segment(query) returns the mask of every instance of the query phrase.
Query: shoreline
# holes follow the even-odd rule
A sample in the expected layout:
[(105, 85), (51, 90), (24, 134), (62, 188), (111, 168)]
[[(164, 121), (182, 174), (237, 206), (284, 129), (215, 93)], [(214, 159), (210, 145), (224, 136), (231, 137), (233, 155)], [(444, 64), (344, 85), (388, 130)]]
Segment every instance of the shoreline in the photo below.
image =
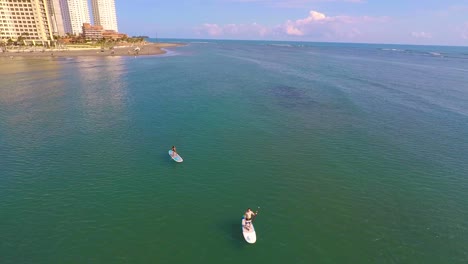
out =
[(45, 57), (76, 57), (89, 56), (96, 57), (119, 56), (136, 56), (159, 55), (166, 53), (165, 48), (184, 46), (186, 44), (174, 43), (159, 43), (143, 42), (145, 43), (134, 44), (127, 46), (114, 46), (114, 49), (107, 48), (103, 49), (99, 47), (87, 48), (73, 48), (73, 47), (65, 49), (49, 49), (45, 50), (39, 49), (32, 51), (25, 49), (21, 50), (10, 50), (7, 52), (0, 52), (0, 58), (11, 58), (20, 57), (26, 58)]

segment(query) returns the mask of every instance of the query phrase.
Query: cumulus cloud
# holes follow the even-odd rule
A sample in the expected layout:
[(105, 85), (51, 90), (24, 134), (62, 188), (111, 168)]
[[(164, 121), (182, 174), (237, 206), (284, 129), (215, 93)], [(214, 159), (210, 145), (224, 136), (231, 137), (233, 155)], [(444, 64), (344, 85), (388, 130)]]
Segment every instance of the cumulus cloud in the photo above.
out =
[(334, 38), (343, 39), (352, 39), (357, 37), (362, 34), (359, 27), (367, 23), (373, 23), (384, 22), (387, 18), (378, 18), (365, 16), (361, 17), (341, 16), (328, 16), (322, 13), (312, 10), (306, 18), (300, 19), (293, 21), (289, 20), (276, 28), (288, 35), (295, 36), (305, 36), (325, 40), (333, 40)]
[(202, 36), (235, 38), (236, 37), (253, 37), (257, 38), (270, 37), (283, 38), (288, 37), (301, 38), (309, 40), (326, 41), (341, 41), (354, 40), (362, 34), (361, 27), (365, 27), (368, 25), (374, 25), (378, 23), (384, 22), (388, 19), (384, 17), (373, 17), (363, 16), (359, 17), (345, 16), (328, 16), (325, 14), (311, 9), (307, 17), (295, 20), (288, 20), (283, 23), (273, 27), (264, 26), (256, 23), (250, 24), (229, 24), (225, 25), (209, 24), (205, 24), (197, 29), (198, 34)]
[(221, 36), (223, 34), (223, 30), (220, 26), (216, 24), (211, 24), (207, 23), (203, 25), (203, 28), (206, 33), (211, 36)]
[(325, 14), (314, 11), (310, 11), (309, 15), (307, 18), (301, 19), (294, 21), (289, 20), (282, 26), (279, 28), (283, 28), (286, 34), (289, 35), (300, 36), (304, 36), (306, 33), (307, 27), (315, 23), (318, 23), (323, 25), (324, 24), (319, 22), (324, 22), (328, 19)]
[(295, 22), (300, 25), (304, 25), (315, 22), (315, 21), (319, 21), (324, 20), (327, 18), (325, 14), (317, 12), (312, 10), (307, 18), (298, 20)]
[(421, 32), (413, 32), (412, 31), (411, 36), (415, 38), (428, 39), (432, 38), (432, 34), (431, 33)]

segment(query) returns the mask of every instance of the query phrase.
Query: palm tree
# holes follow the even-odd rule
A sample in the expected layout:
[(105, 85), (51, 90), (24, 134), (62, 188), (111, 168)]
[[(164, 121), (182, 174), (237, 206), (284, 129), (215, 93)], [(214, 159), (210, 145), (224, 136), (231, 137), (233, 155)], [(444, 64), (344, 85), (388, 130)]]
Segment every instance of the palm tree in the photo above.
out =
[(17, 39), (18, 46), (19, 44), (21, 46), (22, 45), (25, 38), (24, 39), (23, 35), (20, 35)]
[(17, 38), (17, 42), (19, 42), (18, 44), (21, 46), (26, 43), (24, 43), (24, 39), (25, 41), (29, 35), (30, 34), (26, 32), (22, 32), (24, 33), (21, 33), (19, 37)]

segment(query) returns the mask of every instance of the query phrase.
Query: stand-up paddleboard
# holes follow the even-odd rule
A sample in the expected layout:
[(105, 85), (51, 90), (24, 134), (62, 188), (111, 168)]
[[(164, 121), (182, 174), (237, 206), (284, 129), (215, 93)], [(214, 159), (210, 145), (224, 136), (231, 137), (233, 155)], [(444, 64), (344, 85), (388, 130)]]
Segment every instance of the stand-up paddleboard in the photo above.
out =
[(183, 160), (181, 156), (176, 153), (177, 154), (173, 155), (173, 151), (172, 150), (168, 150), (170, 151), (168, 152), (172, 159), (177, 162), (183, 162)]
[(252, 222), (250, 223), (249, 228), (248, 230), (246, 226), (245, 225), (245, 216), (243, 216), (242, 219), (242, 229), (243, 235), (245, 239), (248, 243), (252, 244), (256, 242), (256, 235), (254, 227)]

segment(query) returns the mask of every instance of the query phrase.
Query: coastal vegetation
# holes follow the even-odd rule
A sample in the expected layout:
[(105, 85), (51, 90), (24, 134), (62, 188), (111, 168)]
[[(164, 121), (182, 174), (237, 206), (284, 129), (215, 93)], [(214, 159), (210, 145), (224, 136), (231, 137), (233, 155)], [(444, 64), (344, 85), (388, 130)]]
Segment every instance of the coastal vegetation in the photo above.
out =
[(28, 33), (23, 33), (15, 40), (10, 38), (0, 42), (0, 52), (7, 52), (11, 51), (22, 52), (33, 52), (37, 50), (52, 49), (60, 50), (77, 49), (92, 49), (101, 48), (101, 50), (107, 49), (111, 50), (116, 46), (131, 46), (143, 44), (146, 42), (147, 36), (135, 36), (129, 37), (125, 36), (121, 38), (103, 38), (92, 40), (87, 39), (82, 35), (73, 35), (68, 33), (64, 36), (53, 36), (54, 41), (42, 42), (34, 42), (28, 41)]

